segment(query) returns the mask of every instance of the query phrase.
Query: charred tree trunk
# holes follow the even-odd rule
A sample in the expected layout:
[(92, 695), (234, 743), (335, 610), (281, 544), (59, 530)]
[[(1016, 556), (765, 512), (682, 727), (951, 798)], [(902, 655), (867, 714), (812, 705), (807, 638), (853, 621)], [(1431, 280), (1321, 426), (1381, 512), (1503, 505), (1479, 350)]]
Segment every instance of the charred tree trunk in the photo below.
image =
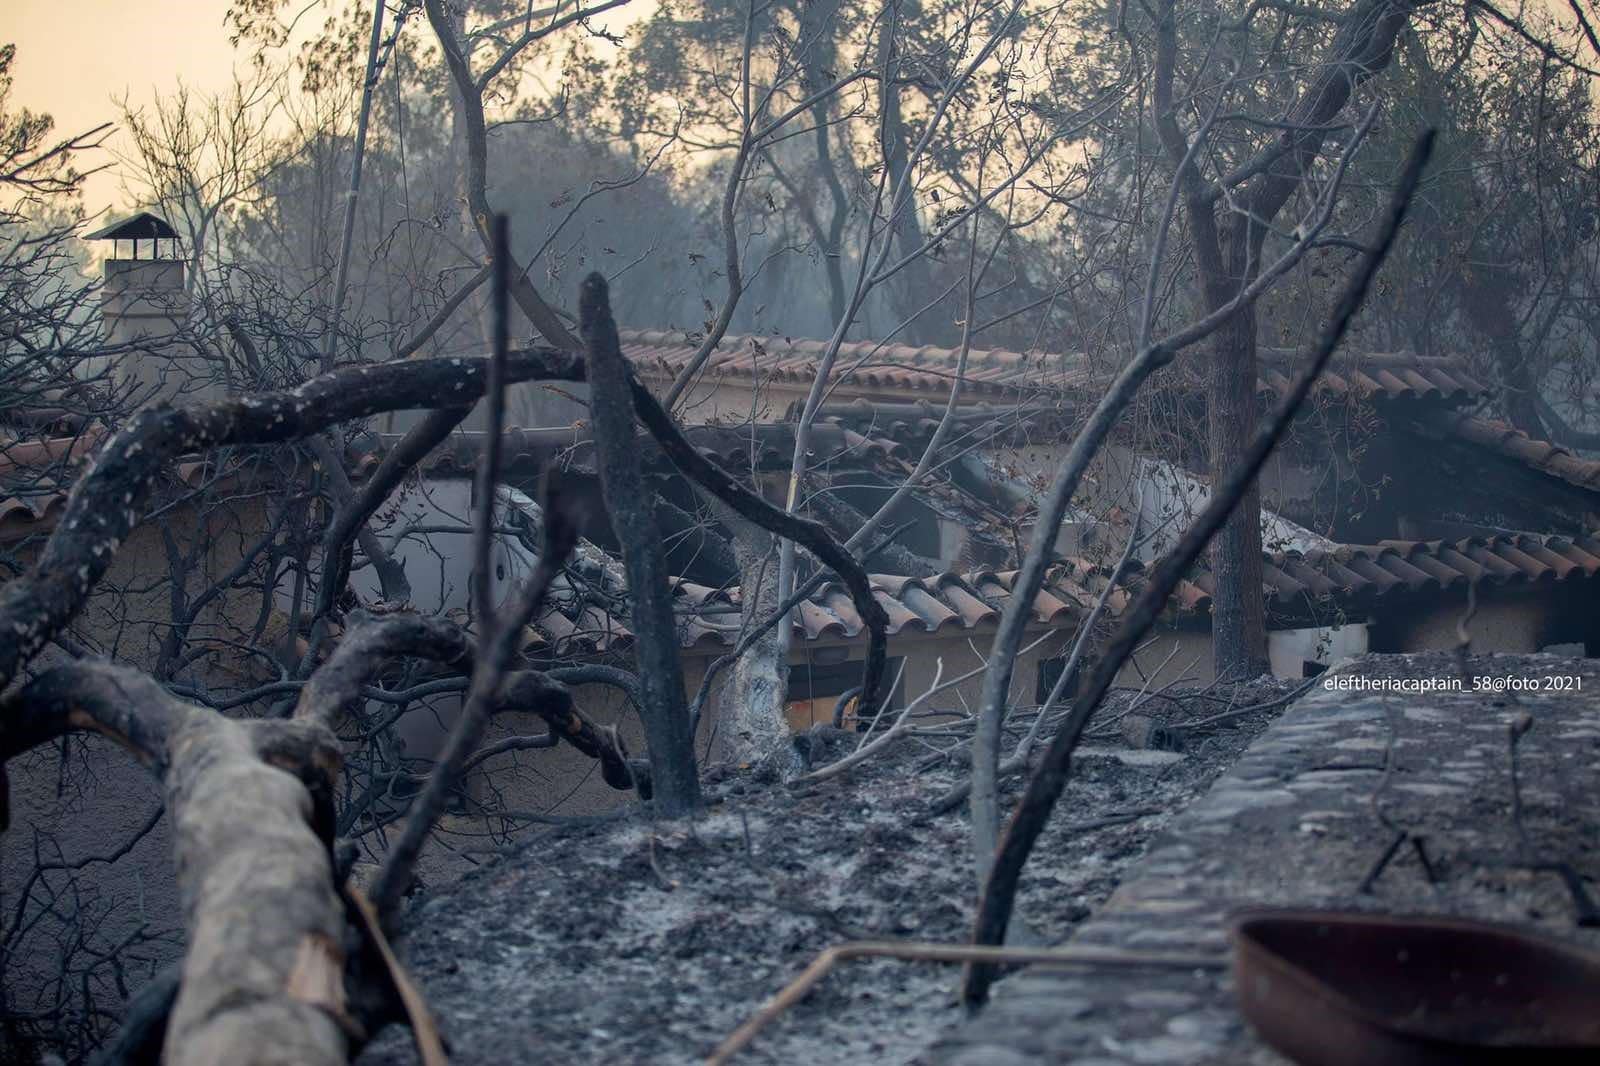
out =
[[(1134, 600), (1121, 614), (1120, 624), (1047, 749), (1002, 837), (989, 880), (982, 887), (972, 943), (997, 946), (1005, 941), (1022, 868), (1068, 782), (1075, 751), (1093, 714), (1193, 563), (1231, 515), (1238, 514), (1238, 502), (1276, 446), (1340, 344), (1393, 244), (1432, 152), (1434, 130), (1422, 133), (1402, 172), (1377, 238), (1352, 272), (1301, 373), (1258, 434), (1254, 434), (1239, 464), (1215, 482), (1213, 497), (1151, 573)], [(985, 962), (968, 963), (960, 997), (969, 1008), (983, 1002), (995, 977), (995, 965)]]
[[(887, 169), (887, 187), (893, 192), (907, 176), (910, 156), (910, 135), (903, 117), (898, 80), (900, 74), (895, 33), (902, 21), (920, 14), (919, 5), (908, 2), (895, 18), (886, 14), (882, 21), (880, 44), (887, 76), (882, 79), (880, 104), (882, 113), (883, 158)], [(933, 291), (933, 283), (927, 254), (922, 254), (907, 265), (894, 289), (897, 314), (908, 323), (900, 334), (910, 344), (921, 344), (933, 342), (941, 331), (938, 326), (913, 317)], [(892, 237), (899, 256), (910, 255), (922, 247), (925, 240), (917, 210), (915, 190), (912, 185), (903, 203), (890, 221)]]
[(602, 491), (622, 552), (628, 581), (644, 721), (657, 808), (670, 818), (690, 813), (700, 806), (700, 793), (665, 556), (650, 494), (646, 491), (636, 439), (632, 387), (609, 305), (607, 284), (597, 272), (584, 280), (580, 298), (580, 326), (587, 350), (593, 426)]
[[(1240, 680), (1269, 671), (1265, 631), (1259, 482), (1252, 482), (1212, 542), (1210, 562), (1216, 584), (1212, 605), (1214, 667), (1218, 676), (1228, 675)], [(1226, 478), (1251, 443), (1257, 420), (1257, 315), (1253, 305), (1238, 312), (1214, 334), (1207, 375), (1208, 451), (1213, 491)], [(1206, 292), (1209, 311), (1226, 305), (1246, 283), (1247, 239), (1240, 227), (1227, 227), (1221, 252), (1229, 277), (1207, 279)]]
[[(849, 212), (849, 200), (832, 150), (831, 137), (833, 96), (823, 95), (817, 98), (811, 109), (818, 170), (828, 190), (827, 226), (822, 229), (820, 216), (814, 216), (818, 224), (817, 236), (821, 239), (824, 265), (829, 287), (830, 323), (836, 323), (846, 315), (848, 298), (845, 281), (842, 239)], [(807, 86), (815, 91), (836, 79), (833, 69), (837, 62), (837, 45), (835, 37), (840, 12), (838, 0), (812, 0), (801, 5), (798, 13), (801, 41), (800, 61), (805, 70)]]
[[(1273, 222), (1304, 182), (1355, 88), (1390, 65), (1396, 39), (1422, 0), (1358, 0), (1344, 16), (1326, 52), (1309, 71), (1303, 90), (1288, 107), (1278, 131), (1232, 179), (1224, 175), (1208, 183), (1197, 169), (1189, 136), (1179, 123), (1173, 87), (1179, 52), (1177, 3), (1166, 0), (1155, 11), (1157, 38), (1152, 97), (1154, 122), (1176, 174), (1192, 233), (1199, 286), (1207, 309), (1215, 312), (1261, 275), (1263, 253)], [(1215, 667), (1219, 674), (1251, 676), (1266, 667), (1261, 569), (1259, 489), (1252, 484), (1218, 536), (1211, 558), (1216, 580), (1213, 621)], [(1212, 483), (1219, 486), (1241, 462), (1255, 425), (1255, 316), (1250, 307), (1240, 309), (1216, 334), (1208, 382), (1208, 436)]]
[[(486, 252), (492, 253), (489, 227), (491, 211), (488, 199), (488, 136), (483, 97), (486, 87), (474, 77), (469, 56), (463, 50), (457, 27), (459, 16), (446, 0), (424, 0), (425, 12), (438, 41), (452, 85), (452, 121), (461, 123), (460, 135), (464, 142), (464, 187), (469, 215)], [(580, 345), (529, 278), (529, 271), (518, 262), (512, 270), (512, 296), (535, 329), (554, 346), (575, 352)], [(452, 136), (458, 135), (453, 125)]]

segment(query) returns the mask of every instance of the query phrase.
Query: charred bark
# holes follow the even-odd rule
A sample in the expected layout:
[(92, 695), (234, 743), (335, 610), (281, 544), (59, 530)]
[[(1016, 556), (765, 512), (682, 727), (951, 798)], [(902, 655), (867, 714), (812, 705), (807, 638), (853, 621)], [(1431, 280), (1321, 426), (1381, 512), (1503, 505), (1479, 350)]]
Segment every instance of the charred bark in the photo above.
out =
[[(101, 446), (88, 472), (76, 483), (62, 515), (33, 568), (0, 589), (0, 688), (9, 683), (23, 664), (74, 618), (133, 526), (159, 472), (176, 457), (221, 446), (282, 443), (307, 437), (337, 423), (391, 410), (455, 405), (474, 400), (484, 392), (486, 359), (465, 357), (406, 361), (346, 369), (320, 376), (292, 390), (230, 399), (209, 404), (145, 407)], [(507, 365), (508, 380), (582, 380), (585, 366), (577, 354), (546, 349), (529, 349), (512, 353)]]
[[(332, 727), (340, 709), (361, 696), (362, 687), (384, 664), (396, 657), (407, 656), (433, 661), (453, 672), (468, 675), (474, 671), (476, 659), (472, 638), (458, 627), (444, 620), (408, 614), (388, 616), (354, 627), (302, 689), (293, 715), (297, 718), (315, 718)], [(593, 722), (574, 705), (568, 684), (609, 683), (628, 689), (636, 684), (632, 676), (608, 667), (570, 667), (555, 676), (534, 670), (515, 670), (506, 675), (497, 701), (500, 709), (533, 713), (543, 719), (554, 735), (600, 763), (603, 779), (614, 788), (625, 789), (639, 785), (642, 796), (649, 797), (648, 781), (641, 781), (616, 733)]]
[(707, 520), (682, 508), (657, 491), (652, 491), (654, 514), (664, 536), (674, 542), (675, 552), (685, 553), (702, 560), (712, 569), (723, 575), (733, 574), (739, 571), (738, 557), (734, 548)]
[(630, 376), (610, 311), (606, 281), (597, 272), (584, 280), (580, 298), (580, 328), (587, 346), (593, 427), (602, 491), (622, 552), (627, 575), (642, 701), (642, 713), (657, 808), (671, 818), (697, 810), (701, 801), (667, 568), (652, 500), (646, 492), (636, 440)]
[[(1259, 484), (1251, 483), (1211, 544), (1211, 569), (1216, 581), (1212, 604), (1213, 654), (1217, 676), (1229, 675), (1239, 681), (1270, 671), (1266, 643)], [(1219, 486), (1249, 445), (1257, 423), (1257, 319), (1254, 305), (1237, 312), (1213, 337), (1206, 381), (1208, 413), (1207, 435), (1212, 485)], [(1248, 282), (1247, 253), (1243, 234), (1230, 230), (1222, 252), (1228, 275), (1225, 279), (1207, 279), (1208, 310), (1225, 306)]]
[[(817, 95), (811, 109), (818, 170), (828, 191), (828, 220), (825, 228), (815, 210), (807, 210), (805, 217), (822, 246), (823, 262), (829, 287), (829, 321), (835, 324), (845, 316), (848, 301), (845, 279), (842, 241), (850, 205), (832, 149), (832, 95)], [(834, 80), (833, 69), (837, 63), (837, 43), (835, 39), (840, 14), (838, 0), (814, 0), (801, 6), (799, 11), (800, 43), (798, 58), (805, 71), (807, 88), (814, 89)]]

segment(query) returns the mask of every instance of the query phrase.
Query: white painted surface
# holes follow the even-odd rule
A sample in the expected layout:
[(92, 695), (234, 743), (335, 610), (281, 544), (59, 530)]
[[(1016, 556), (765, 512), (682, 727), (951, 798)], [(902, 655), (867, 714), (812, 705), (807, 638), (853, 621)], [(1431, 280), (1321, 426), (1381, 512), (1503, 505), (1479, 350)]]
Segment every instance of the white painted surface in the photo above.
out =
[(1268, 650), (1273, 674), (1278, 677), (1295, 679), (1303, 677), (1303, 662), (1313, 661), (1326, 666), (1344, 659), (1364, 654), (1368, 651), (1368, 633), (1366, 624), (1347, 624), (1342, 626), (1279, 630), (1268, 632)]

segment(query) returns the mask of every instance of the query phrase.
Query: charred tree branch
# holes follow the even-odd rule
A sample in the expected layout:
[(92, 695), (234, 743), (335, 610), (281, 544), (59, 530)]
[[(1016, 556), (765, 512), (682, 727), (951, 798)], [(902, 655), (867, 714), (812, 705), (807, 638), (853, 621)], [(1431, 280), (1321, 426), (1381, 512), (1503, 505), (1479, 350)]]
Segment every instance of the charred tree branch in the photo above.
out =
[(653, 504), (646, 492), (635, 437), (635, 414), (629, 393), (634, 384), (612, 319), (606, 281), (596, 272), (584, 280), (580, 297), (580, 328), (587, 346), (594, 435), (603, 497), (622, 547), (636, 642), (643, 718), (658, 809), (670, 818), (686, 814), (700, 807), (700, 797), (689, 714), (685, 699), (677, 629), (663, 548)]
[(438, 761), (403, 830), (372, 886), (371, 900), (387, 927), (392, 925), (400, 899), (423, 848), (469, 758), (477, 748), (491, 713), (502, 697), (502, 687), (519, 643), (521, 630), (542, 603), (576, 542), (576, 532), (564, 515), (547, 501), (545, 506), (544, 551), (529, 578), (513, 594), (508, 605), (493, 622), (490, 638), (473, 666), (472, 683), (465, 703)]
[(752, 523), (810, 550), (822, 563), (838, 574), (869, 631), (869, 646), (865, 663), (860, 714), (864, 719), (875, 714), (885, 668), (888, 616), (872, 592), (870, 580), (862, 564), (832, 537), (825, 526), (782, 510), (737, 483), (728, 473), (699, 453), (648, 390), (628, 376), (638, 417), (677, 469)]
[(344, 502), (324, 535), (322, 547), (325, 571), (313, 617), (321, 618), (332, 612), (336, 598), (349, 578), (351, 563), (350, 543), (355, 530), (370, 518), (417, 464), (453, 431), (470, 412), (471, 407), (450, 407), (432, 411), (406, 434), (357, 492)]
[[(1123, 665), (1164, 608), (1172, 592), (1237, 505), (1286, 430), (1339, 345), (1396, 238), (1432, 149), (1434, 134), (1430, 129), (1420, 136), (1402, 172), (1377, 239), (1347, 283), (1303, 371), (1279, 405), (1267, 427), (1255, 437), (1242, 463), (1229, 474), (1204, 510), (1152, 572), (1148, 582), (1122, 616), (1122, 623), (1093, 671), (1087, 685), (1049, 745), (1005, 831), (981, 895), (973, 940), (976, 945), (1000, 945), (1004, 941), (1022, 868), (1067, 783), (1071, 757), (1088, 722)], [(964, 974), (962, 998), (969, 1006), (984, 1002), (995, 975), (993, 963), (973, 963)]]
[[(443, 402), (455, 406), (475, 400), (484, 391), (486, 359), (463, 357), (406, 361), (345, 369), (319, 376), (294, 389), (195, 405), (146, 407), (102, 445), (87, 473), (76, 483), (59, 522), (31, 570), (0, 588), (0, 689), (9, 684), (23, 665), (74, 617), (109, 566), (117, 548), (139, 520), (139, 511), (160, 472), (175, 458), (223, 446), (281, 443), (305, 438), (336, 423), (392, 410), (437, 408)], [(540, 347), (512, 352), (506, 368), (507, 380), (582, 380), (584, 369), (579, 355)]]

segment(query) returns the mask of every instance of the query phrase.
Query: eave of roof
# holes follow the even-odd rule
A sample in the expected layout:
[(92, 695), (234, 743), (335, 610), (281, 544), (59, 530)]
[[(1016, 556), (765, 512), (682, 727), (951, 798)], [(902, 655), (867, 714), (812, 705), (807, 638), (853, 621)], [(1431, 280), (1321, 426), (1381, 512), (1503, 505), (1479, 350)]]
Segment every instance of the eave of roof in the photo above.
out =
[(1440, 411), (1417, 415), (1418, 422), (1431, 431), (1473, 444), (1507, 460), (1586, 491), (1600, 492), (1600, 460), (1586, 459), (1559, 445), (1533, 439), (1523, 431), (1506, 422), (1474, 414)]
[[(1469, 403), (1490, 392), (1456, 360), (1399, 353), (1375, 353), (1340, 357), (1317, 385), (1322, 392), (1392, 401), (1427, 401), (1453, 405)], [(929, 395), (948, 395), (959, 365), (960, 350), (929, 345), (916, 346), (870, 341), (849, 341), (840, 346), (831, 375), (838, 395), (916, 398)], [(1109, 373), (1080, 354), (974, 348), (968, 352), (962, 392), (970, 396), (1017, 399), (1084, 390), (1106, 382)], [(778, 337), (729, 336), (723, 339), (703, 366), (702, 377), (710, 382), (726, 376), (808, 387), (815, 379), (827, 341)], [(700, 346), (682, 331), (626, 330), (621, 333), (622, 347), (641, 378), (669, 381), (690, 364)], [(1263, 348), (1258, 385), (1265, 392), (1286, 392), (1297, 369), (1298, 352)]]
[[(1476, 582), (1482, 590), (1537, 588), (1600, 577), (1600, 537), (1565, 537), (1524, 534), (1453, 541), (1386, 541), (1377, 545), (1344, 545), (1327, 552), (1275, 554), (1264, 559), (1264, 594), (1269, 608), (1282, 618), (1364, 617), (1370, 611), (1410, 600), (1424, 602)], [(986, 571), (921, 578), (878, 574), (870, 575), (875, 598), (889, 616), (888, 636), (896, 639), (959, 636), (994, 630), (1012, 595), (1018, 570)], [(717, 655), (735, 646), (739, 635), (739, 588), (716, 589), (675, 578), (672, 589), (680, 620), (680, 645), (688, 652)], [(624, 621), (590, 606), (577, 618), (550, 610), (531, 627), (524, 650), (555, 656), (601, 655), (625, 650), (633, 641)], [(1068, 559), (1053, 567), (1034, 602), (1029, 624), (1033, 628), (1075, 627), (1089, 612), (1108, 581), (1107, 570), (1083, 559)], [(864, 641), (865, 624), (841, 583), (830, 581), (796, 610), (794, 637), (805, 645)], [(1203, 570), (1181, 583), (1170, 604), (1175, 616), (1208, 617), (1215, 580)], [(1122, 612), (1138, 589), (1140, 570), (1132, 581), (1111, 591), (1107, 606), (1112, 615)]]
[(140, 211), (132, 214), (113, 218), (104, 226), (84, 235), (83, 240), (168, 239), (178, 239), (178, 233), (164, 218), (147, 211)]

